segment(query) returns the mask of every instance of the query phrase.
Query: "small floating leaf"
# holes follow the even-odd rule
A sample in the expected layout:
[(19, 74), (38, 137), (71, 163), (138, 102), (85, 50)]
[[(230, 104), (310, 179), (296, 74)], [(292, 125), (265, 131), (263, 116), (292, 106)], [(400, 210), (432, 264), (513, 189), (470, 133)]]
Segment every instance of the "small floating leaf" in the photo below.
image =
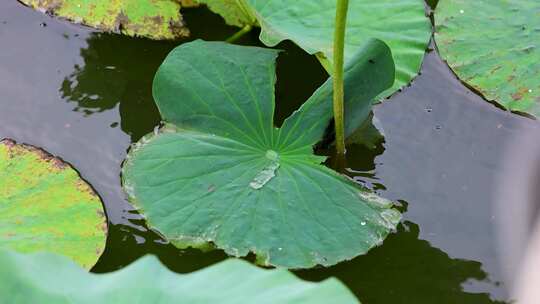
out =
[[(387, 43), (392, 51), (396, 67), (396, 80), (393, 86), (379, 96), (386, 97), (407, 84), (416, 76), (420, 68), (427, 45), (431, 37), (431, 24), (425, 13), (425, 5), (423, 0), (350, 0), (349, 5), (345, 53), (346, 60), (351, 61), (361, 45), (372, 38), (377, 38)], [(333, 55), (333, 38), (336, 6), (337, 0), (231, 0), (227, 1), (207, 0), (199, 0), (199, 2), (208, 4), (210, 9), (222, 15), (229, 24), (240, 26), (247, 24), (261, 27), (260, 40), (268, 46), (274, 46), (284, 40), (291, 40), (310, 54), (318, 54), (327, 61), (332, 61)]]
[(9, 140), (1, 140), (0, 148), (0, 248), (8, 248), (22, 252), (47, 251), (64, 255), (69, 257), (87, 269), (92, 268), (105, 248), (107, 226), (101, 202), (90, 186), (83, 181), (75, 170), (67, 164), (39, 149), (29, 146), (17, 144)]
[(460, 79), (479, 92), (488, 100), (497, 102), (509, 110), (529, 113), (538, 118), (540, 117), (540, 2), (536, 0), (477, 0), (473, 1), (465, 0), (440, 1), (437, 7), (435, 16), (436, 30), (435, 36), (438, 48), (442, 57), (454, 71)]
[[(349, 179), (321, 165), (325, 157), (313, 155), (313, 145), (321, 139), (332, 118), (332, 79), (328, 80), (313, 96), (278, 129), (273, 124), (276, 50), (237, 46), (218, 42), (206, 42), (198, 40), (181, 46), (172, 51), (158, 71), (154, 83), (154, 97), (164, 120), (169, 124), (158, 133), (146, 136), (130, 150), (123, 168), (124, 187), (133, 203), (141, 209), (151, 227), (159, 231), (178, 247), (196, 247), (211, 243), (234, 256), (244, 256), (253, 251), (261, 264), (297, 268), (308, 268), (319, 264), (328, 266), (364, 253), (381, 242), (397, 223), (401, 215), (389, 205), (383, 205)], [(360, 125), (369, 113), (372, 98), (393, 83), (394, 68), (390, 50), (380, 40), (371, 40), (360, 52), (346, 74), (346, 107), (353, 110), (347, 121), (347, 130)]]
[(132, 36), (142, 36), (154, 39), (171, 39), (188, 36), (190, 32), (185, 28), (180, 11), (180, 1), (173, 0), (60, 0), (18, 0), (23, 3), (38, 10), (62, 17), (74, 22), (81, 23), (106, 31), (117, 32)]
[(352, 304), (359, 303), (351, 292), (336, 279), (328, 279), (320, 283), (304, 282), (285, 270), (266, 270), (257, 268), (242, 260), (227, 260), (199, 271), (184, 275), (174, 273), (161, 264), (158, 259), (152, 256), (146, 256), (123, 269), (112, 273), (102, 274), (88, 273), (67, 259), (50, 253), (42, 253), (26, 255), (0, 250), (0, 297), (12, 304), (41, 303), (39, 304), (86, 303), (111, 303), (120, 304), (143, 303), (163, 304), (176, 303), (263, 303), (295, 303), (335, 303)]

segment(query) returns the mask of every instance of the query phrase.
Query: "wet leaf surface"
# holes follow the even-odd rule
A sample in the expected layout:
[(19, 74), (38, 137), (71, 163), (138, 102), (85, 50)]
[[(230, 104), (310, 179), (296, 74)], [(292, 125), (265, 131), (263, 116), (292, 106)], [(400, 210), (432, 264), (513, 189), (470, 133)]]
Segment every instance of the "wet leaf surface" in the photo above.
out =
[(18, 0), (21, 2), (37, 10), (65, 18), (73, 22), (80, 23), (106, 31), (117, 32), (132, 36), (142, 36), (154, 39), (171, 39), (188, 36), (189, 32), (185, 26), (180, 13), (180, 1), (168, 0), (87, 0), (83, 1), (75, 0)]
[(479, 92), (487, 99), (498, 103), (509, 110), (528, 113), (538, 118), (540, 114), (540, 2), (533, 0), (516, 0), (504, 1), (481, 0), (477, 1), (456, 0), (452, 1), (441, 1), (437, 7), (435, 16), (436, 26), (435, 38), (441, 55), (447, 62), (460, 79)]
[[(276, 50), (239, 46), (198, 40), (178, 47), (169, 55), (157, 73), (154, 85), (154, 96), (162, 117), (168, 124), (159, 131), (145, 137), (132, 147), (123, 168), (124, 187), (133, 203), (143, 211), (149, 225), (159, 231), (179, 248), (207, 246), (209, 242), (233, 256), (245, 256), (251, 252), (256, 255), (258, 264), (307, 269), (316, 265), (332, 265), (364, 253), (380, 243), (399, 221), (401, 215), (392, 208), (392, 203), (354, 184), (351, 180), (321, 165), (325, 157), (313, 155), (313, 145), (320, 141), (332, 118), (332, 83), (329, 79), (303, 106), (286, 120), (279, 130), (273, 124)], [(372, 40), (359, 52), (353, 65), (347, 67), (346, 102), (350, 114), (347, 118), (347, 130), (353, 130), (369, 116), (372, 98), (393, 83), (393, 64), (389, 48), (379, 40)]]
[[(97, 275), (88, 273), (67, 259), (48, 253), (22, 255), (7, 251), (0, 251), (0, 294), (9, 296), (11, 304), (30, 303), (54, 304), (65, 303), (238, 303), (325, 303), (333, 302), (350, 304), (359, 303), (354, 296), (345, 286), (335, 279), (330, 279), (318, 284), (302, 281), (285, 270), (263, 270), (239, 260), (228, 260), (188, 275), (179, 275), (169, 270), (154, 256), (146, 256), (120, 271)], [(208, 292), (211, 285), (213, 292)]]
[(75, 170), (67, 164), (39, 149), (29, 146), (17, 144), (9, 140), (1, 140), (0, 148), (0, 248), (8, 248), (22, 252), (47, 251), (67, 256), (89, 270), (96, 262), (105, 248), (107, 224), (100, 200), (88, 184), (83, 181)]

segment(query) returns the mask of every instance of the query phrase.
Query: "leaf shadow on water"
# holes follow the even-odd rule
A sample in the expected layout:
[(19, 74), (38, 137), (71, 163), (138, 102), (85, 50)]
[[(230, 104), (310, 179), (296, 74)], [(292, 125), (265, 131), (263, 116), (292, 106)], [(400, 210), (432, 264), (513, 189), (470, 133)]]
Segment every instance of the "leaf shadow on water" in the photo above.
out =
[(161, 62), (161, 60), (173, 46), (169, 43), (147, 43), (143, 40), (132, 39), (124, 36), (96, 33), (90, 36), (87, 40), (88, 47), (81, 49), (81, 56), (84, 61), (84, 65), (75, 65), (72, 73), (64, 79), (60, 89), (63, 99), (76, 104), (74, 111), (81, 112), (87, 116), (113, 109), (118, 107), (122, 118), (120, 124), (122, 130), (134, 138), (142, 136), (160, 120), (157, 109), (152, 101), (151, 89), (153, 74)]
[(401, 303), (430, 304), (434, 303), (449, 304), (500, 304), (505, 303), (491, 299), (487, 293), (475, 293), (466, 291), (463, 286), (472, 280), (492, 284), (484, 271), (480, 262), (453, 258), (441, 250), (431, 246), (429, 242), (419, 238), (420, 229), (418, 225), (409, 221), (404, 221), (399, 225), (396, 233), (389, 236), (382, 246), (375, 248), (368, 254), (326, 269), (315, 269), (295, 272), (298, 276), (304, 279), (315, 281), (319, 281), (333, 276), (338, 278), (350, 288), (363, 303)]
[[(189, 41), (158, 41), (142, 38), (136, 38), (120, 35), (96, 32), (90, 34), (85, 47), (79, 51), (83, 62), (74, 65), (72, 73), (65, 78), (60, 88), (61, 97), (68, 102), (76, 104), (73, 110), (88, 116), (117, 108), (121, 117), (120, 122), (112, 124), (111, 127), (120, 126), (123, 131), (131, 136), (131, 140), (135, 142), (155, 127), (160, 122), (160, 116), (152, 96), (152, 85), (154, 76), (158, 68), (170, 51), (177, 45)], [(192, 39), (222, 40), (235, 32), (235, 28), (224, 25), (220, 17), (203, 8), (185, 10), (184, 17), (192, 29)], [(239, 42), (258, 43), (256, 32), (247, 37)]]
[(96, 265), (92, 268), (92, 272), (97, 273), (104, 273), (114, 271), (122, 268), (130, 264), (145, 255), (150, 254), (156, 255), (161, 261), (165, 265), (173, 271), (180, 273), (187, 273), (199, 270), (224, 260), (228, 257), (224, 252), (216, 250), (216, 251), (201, 252), (200, 250), (190, 248), (183, 250), (179, 250), (155, 232), (147, 229), (143, 220), (132, 220), (137, 227), (125, 225), (110, 225), (105, 251)]

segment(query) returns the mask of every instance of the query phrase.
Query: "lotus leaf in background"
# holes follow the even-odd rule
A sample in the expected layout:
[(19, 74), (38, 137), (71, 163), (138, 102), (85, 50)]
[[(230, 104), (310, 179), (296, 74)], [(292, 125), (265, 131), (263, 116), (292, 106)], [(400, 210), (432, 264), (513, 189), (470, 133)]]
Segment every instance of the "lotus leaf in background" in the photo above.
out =
[[(350, 0), (348, 13), (345, 46), (345, 58), (346, 62), (350, 61), (365, 42), (372, 38), (377, 38), (388, 44), (391, 49), (396, 67), (396, 80), (393, 86), (379, 95), (379, 99), (390, 95), (410, 82), (419, 72), (426, 48), (431, 36), (431, 24), (425, 13), (425, 4), (423, 0)], [(229, 24), (239, 26), (246, 25), (261, 26), (260, 40), (267, 46), (274, 46), (284, 40), (291, 40), (310, 54), (318, 54), (324, 66), (330, 71), (333, 54), (333, 40), (336, 6), (336, 0), (215, 0), (197, 0), (202, 3), (206, 3), (210, 9), (222, 15)]]
[(435, 36), (437, 45), (442, 58), (447, 62), (460, 79), (480, 93), (488, 100), (495, 101), (510, 110), (528, 113), (536, 117), (540, 117), (540, 2), (536, 0), (443, 0), (438, 3), (435, 16), (436, 30)]
[(320, 283), (304, 282), (285, 270), (262, 270), (242, 260), (227, 260), (199, 271), (185, 275), (176, 274), (165, 267), (154, 256), (147, 256), (116, 272), (104, 274), (94, 274), (86, 272), (68, 259), (49, 253), (37, 253), (29, 255), (23, 255), (8, 251), (0, 250), (0, 302), (14, 304), (38, 303), (42, 304), (101, 303), (129, 304), (134, 303), (152, 303), (156, 304), (183, 303), (189, 304), (204, 303), (301, 303), (309, 304), (330, 303), (354, 304), (359, 303), (351, 292), (336, 279), (328, 279)]
[[(158, 71), (154, 83), (154, 97), (166, 126), (142, 139), (131, 148), (123, 167), (123, 185), (132, 203), (140, 208), (150, 226), (160, 232), (179, 248), (207, 246), (209, 242), (230, 255), (241, 257), (253, 252), (259, 264), (295, 268), (308, 268), (319, 264), (329, 266), (365, 253), (374, 246), (379, 245), (400, 219), (400, 214), (392, 208), (392, 203), (358, 186), (351, 180), (321, 165), (325, 157), (313, 155), (313, 145), (321, 139), (332, 118), (332, 83), (330, 79), (297, 111), (290, 116), (279, 129), (274, 126), (273, 118), (275, 104), (274, 95), (276, 50), (197, 40), (178, 47), (170, 53)], [(393, 84), (394, 66), (389, 48), (380, 40), (370, 40), (346, 70), (345, 89), (347, 134), (351, 133), (369, 116), (372, 98)]]
[(22, 252), (48, 251), (69, 257), (88, 270), (96, 263), (104, 249), (106, 241), (107, 225), (101, 201), (88, 184), (83, 181), (75, 170), (67, 164), (39, 149), (30, 146), (17, 144), (9, 140), (1, 140), (0, 148), (0, 248), (7, 248)]
[(254, 26), (258, 26), (257, 18), (252, 12), (251, 8), (247, 4), (244, 0), (195, 0), (200, 3), (204, 3), (210, 10), (222, 16), (227, 24), (239, 27), (243, 27), (247, 25)]
[(67, 19), (73, 22), (80, 23), (105, 31), (116, 32), (132, 36), (142, 36), (154, 39), (172, 39), (189, 36), (189, 32), (185, 26), (184, 22), (180, 13), (181, 2), (190, 2), (185, 0), (180, 1), (176, 0), (62, 0), (18, 0), (21, 2), (37, 10), (41, 11)]

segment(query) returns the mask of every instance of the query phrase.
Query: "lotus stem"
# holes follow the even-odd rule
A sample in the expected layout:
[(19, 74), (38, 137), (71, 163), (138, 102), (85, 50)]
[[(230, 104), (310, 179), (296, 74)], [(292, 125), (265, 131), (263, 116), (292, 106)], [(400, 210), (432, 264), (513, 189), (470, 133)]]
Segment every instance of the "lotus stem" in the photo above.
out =
[(247, 25), (245, 26), (233, 35), (226, 40), (226, 42), (230, 43), (234, 43), (235, 42), (247, 33), (251, 31), (252, 27), (251, 25)]
[(344, 115), (344, 46), (347, 14), (349, 1), (347, 0), (338, 0), (337, 3), (335, 29), (334, 37), (333, 54), (333, 106), (335, 126), (336, 142), (337, 159), (344, 159), (345, 155)]

